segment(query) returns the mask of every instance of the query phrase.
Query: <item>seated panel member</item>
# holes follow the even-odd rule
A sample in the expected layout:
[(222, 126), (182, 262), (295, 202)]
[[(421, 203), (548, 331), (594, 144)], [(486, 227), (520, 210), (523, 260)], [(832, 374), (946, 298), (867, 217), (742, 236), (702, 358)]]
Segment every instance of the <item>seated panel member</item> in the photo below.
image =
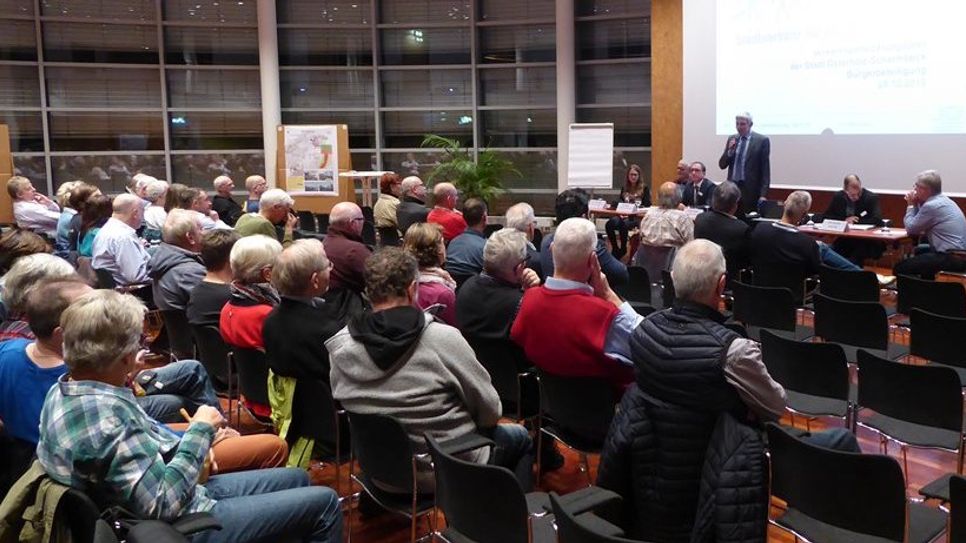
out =
[(683, 186), (681, 201), (682, 205), (686, 207), (702, 207), (710, 204), (712, 193), (715, 187), (715, 183), (706, 177), (706, 166), (701, 162), (692, 162), (689, 167), (689, 182)]
[(966, 219), (960, 207), (942, 192), (942, 181), (939, 173), (935, 170), (927, 170), (917, 175), (914, 188), (905, 197), (908, 205), (903, 223), (908, 233), (913, 236), (924, 236), (928, 243), (928, 249), (919, 250), (917, 255), (897, 263), (893, 270), (896, 275), (908, 275), (931, 279), (940, 271), (964, 271), (963, 262), (949, 255), (949, 251), (966, 249)]
[[(877, 195), (863, 187), (858, 174), (848, 174), (843, 181), (843, 190), (837, 192), (833, 197), (824, 215), (825, 219), (843, 220), (851, 224), (864, 224), (878, 226), (882, 220), (882, 215)], [(842, 238), (838, 238), (833, 245), (834, 250), (859, 266), (867, 258), (878, 259), (885, 250), (885, 244), (881, 242)]]

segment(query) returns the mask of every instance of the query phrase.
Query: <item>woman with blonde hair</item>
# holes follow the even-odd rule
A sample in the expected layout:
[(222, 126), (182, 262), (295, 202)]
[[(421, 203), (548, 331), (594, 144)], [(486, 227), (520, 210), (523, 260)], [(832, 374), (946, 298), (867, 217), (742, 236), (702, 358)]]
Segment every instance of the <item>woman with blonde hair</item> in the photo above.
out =
[(404, 248), (416, 258), (419, 267), (417, 295), (415, 305), (424, 310), (432, 308), (434, 312), (443, 322), (456, 327), (455, 307), (456, 297), (455, 293), (456, 283), (447, 271), (441, 268), (446, 259), (446, 251), (441, 227), (433, 223), (416, 223), (409, 227), (404, 238)]

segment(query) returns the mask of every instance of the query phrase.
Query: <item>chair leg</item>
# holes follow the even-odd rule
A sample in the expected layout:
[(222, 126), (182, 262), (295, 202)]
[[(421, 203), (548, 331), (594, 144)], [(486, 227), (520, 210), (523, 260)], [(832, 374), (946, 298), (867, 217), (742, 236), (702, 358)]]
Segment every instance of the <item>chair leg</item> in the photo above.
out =
[(900, 445), (900, 451), (902, 456), (903, 466), (903, 471), (907, 481), (909, 477), (909, 473), (907, 457), (907, 447), (903, 445)]
[(543, 442), (542, 421), (542, 417), (538, 415), (535, 420), (537, 441), (536, 460), (536, 475), (535, 482), (538, 487), (541, 483), (542, 467), (542, 460), (541, 462), (542, 454)]
[(961, 439), (958, 455), (957, 474), (962, 475), (964, 466), (964, 455), (966, 455), (966, 443)]
[(585, 474), (588, 483), (588, 487), (593, 485), (593, 481), (590, 473), (588, 455), (584, 453), (580, 453), (580, 468)]

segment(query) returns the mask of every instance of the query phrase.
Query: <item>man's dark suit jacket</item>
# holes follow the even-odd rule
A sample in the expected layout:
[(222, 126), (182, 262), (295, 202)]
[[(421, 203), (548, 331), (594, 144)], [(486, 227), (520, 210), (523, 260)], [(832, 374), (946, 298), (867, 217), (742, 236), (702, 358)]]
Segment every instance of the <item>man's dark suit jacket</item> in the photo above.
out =
[(403, 237), (411, 224), (425, 222), (429, 211), (422, 202), (414, 198), (404, 196), (397, 208), (397, 222), (400, 233)]
[(750, 265), (748, 234), (749, 228), (748, 224), (736, 218), (717, 211), (711, 210), (697, 216), (694, 225), (694, 238), (699, 239), (706, 239), (721, 246), (726, 260), (729, 283), (738, 278), (738, 271)]
[(711, 204), (711, 195), (716, 185), (710, 180), (704, 177), (698, 186), (697, 196), (695, 193), (694, 184), (690, 182), (683, 186), (682, 203), (688, 207), (699, 207)]
[[(770, 141), (768, 137), (752, 131), (747, 144), (745, 163), (745, 177), (743, 181), (736, 182), (741, 190), (741, 199), (739, 211), (740, 216), (757, 209), (758, 199), (766, 197), (770, 184)], [(729, 153), (727, 143), (718, 163), (720, 168), (728, 170), (727, 179), (733, 180), (733, 169), (739, 143), (736, 146), (734, 152)], [(738, 133), (729, 137), (729, 139), (738, 138)]]
[[(863, 188), (859, 198), (854, 204), (854, 215), (859, 217), (858, 223), (862, 224), (879, 225), (882, 219), (882, 215), (877, 195)], [(839, 220), (844, 220), (848, 217), (847, 208), (849, 202), (847, 194), (843, 190), (836, 193), (833, 197), (828, 208), (824, 214), (824, 218)]]

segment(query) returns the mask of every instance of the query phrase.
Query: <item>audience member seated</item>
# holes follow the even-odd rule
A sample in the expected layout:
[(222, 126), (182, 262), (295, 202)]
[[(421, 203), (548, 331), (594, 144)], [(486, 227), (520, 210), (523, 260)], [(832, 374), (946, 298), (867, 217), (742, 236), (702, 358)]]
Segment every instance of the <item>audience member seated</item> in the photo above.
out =
[(3, 276), (11, 269), (14, 263), (22, 257), (39, 253), (49, 253), (51, 249), (50, 243), (41, 236), (33, 232), (17, 228), (13, 228), (0, 235), (0, 290), (2, 290)]
[(455, 314), (456, 297), (455, 290), (457, 286), (450, 274), (441, 267), (446, 261), (446, 249), (441, 228), (438, 224), (427, 222), (414, 224), (408, 229), (404, 239), (404, 248), (416, 258), (419, 267), (417, 295), (414, 304), (421, 309), (433, 309), (432, 313), (451, 326), (457, 326)]
[(186, 313), (189, 323), (196, 326), (219, 325), (221, 311), (230, 298), (230, 290), (229, 286), (232, 281), (232, 275), (229, 257), (234, 244), (240, 237), (237, 232), (229, 230), (211, 230), (202, 234), (201, 256), (206, 272), (201, 281), (191, 290), (186, 308)]
[(659, 187), (657, 208), (650, 208), (641, 220), (640, 229), (640, 245), (646, 245), (668, 247), (668, 246), (679, 247), (693, 239), (693, 232), (694, 224), (689, 214), (677, 208), (681, 201), (677, 186), (669, 181)]
[(210, 512), (223, 528), (194, 536), (194, 541), (229, 542), (288, 539), (341, 542), (342, 516), (337, 495), (331, 489), (310, 486), (307, 474), (303, 470), (270, 469), (211, 476), (203, 486), (197, 482), (206, 475), (205, 461), (219, 462), (210, 452), (217, 431), (227, 424), (218, 410), (208, 406), (199, 407), (182, 436), (161, 429), (140, 407), (131, 391), (123, 386), (136, 364), (145, 308), (134, 297), (104, 290), (90, 293), (73, 303), (62, 315), (64, 356), (71, 379), (61, 378), (48, 395), (42, 411), (38, 458), (48, 475), (59, 483), (85, 490), (102, 507), (120, 505), (138, 517), (172, 521), (188, 513)]
[[(257, 213), (248, 213), (240, 217), (236, 223), (235, 229), (242, 237), (259, 234), (273, 238), (286, 245), (291, 243), (293, 239), (293, 233), (298, 221), (297, 216), (291, 212), (294, 201), (290, 195), (281, 189), (271, 189), (263, 192), (259, 204), (259, 209)], [(283, 232), (279, 233), (276, 228), (275, 224), (284, 224)]]
[(264, 177), (259, 175), (251, 175), (245, 179), (245, 186), (248, 193), (245, 206), (246, 213), (257, 213), (260, 209), (260, 201), (262, 194), (268, 190), (268, 184)]
[[(271, 283), (272, 270), (283, 247), (273, 238), (260, 235), (253, 235), (238, 240), (231, 249), (230, 262), (233, 279), (230, 287), (231, 297), (221, 310), (219, 325), (221, 335), (228, 345), (238, 348), (264, 350), (263, 333), (264, 320), (281, 299)], [(270, 417), (270, 406), (249, 402), (245, 403), (252, 412), (261, 417)]]
[(157, 180), (155, 177), (144, 173), (138, 173), (133, 176), (130, 179), (127, 186), (127, 192), (132, 195), (136, 196), (140, 201), (142, 208), (147, 208), (151, 202), (145, 198), (145, 192), (149, 184)]
[(56, 227), (56, 233), (54, 241), (54, 254), (65, 259), (69, 258), (69, 252), (68, 237), (70, 221), (77, 215), (77, 209), (73, 208), (70, 203), (71, 192), (86, 184), (81, 181), (70, 181), (61, 184), (56, 193), (56, 201), (61, 210)]
[(323, 243), (326, 254), (332, 266), (331, 275), (331, 288), (336, 289), (345, 289), (361, 294), (365, 287), (364, 278), (365, 261), (371, 253), (370, 248), (363, 243), (362, 232), (365, 220), (361, 208), (353, 202), (340, 202), (334, 206), (330, 212), (330, 221), (328, 230)]
[(411, 224), (426, 221), (429, 210), (425, 206), (426, 188), (422, 180), (416, 176), (410, 176), (403, 179), (400, 188), (402, 197), (397, 209), (396, 215), (398, 228), (401, 234), (404, 235)]
[(446, 269), (451, 274), (459, 285), (473, 275), (477, 274), (483, 269), (483, 252), (486, 240), (485, 232), (487, 223), (487, 206), (483, 200), (476, 198), (470, 198), (465, 201), (463, 207), (464, 211), (463, 215), (468, 225), (465, 230), (448, 244), (446, 258)]
[(83, 212), (89, 200), (94, 196), (102, 195), (98, 187), (85, 183), (71, 191), (69, 199), (69, 205), (78, 211), (70, 220), (67, 233), (67, 245), (68, 251), (72, 260), (76, 258), (78, 249), (79, 234), (81, 230), (83, 216)]
[(232, 195), (232, 191), (235, 187), (232, 179), (226, 175), (215, 177), (213, 184), (216, 193), (212, 198), (211, 208), (217, 213), (221, 220), (228, 225), (234, 227), (238, 219), (243, 213), (241, 206), (235, 201)]
[(148, 280), (147, 264), (150, 257), (136, 233), (142, 222), (143, 210), (140, 199), (130, 194), (122, 194), (115, 197), (112, 205), (113, 214), (99, 231), (94, 239), (92, 251), (92, 267), (96, 270), (106, 270), (111, 274), (117, 285), (122, 286), (143, 283)]
[(917, 255), (895, 264), (894, 275), (908, 275), (932, 280), (939, 271), (963, 271), (966, 267), (963, 261), (949, 255), (950, 251), (959, 251), (966, 250), (966, 219), (960, 207), (942, 192), (942, 183), (939, 171), (927, 170), (918, 174), (914, 188), (905, 197), (908, 206), (903, 221), (905, 229), (911, 236), (925, 236), (929, 246), (917, 249)]
[(27, 298), (34, 288), (44, 280), (55, 279), (76, 278), (76, 273), (72, 266), (64, 260), (46, 253), (38, 253), (19, 258), (3, 277), (4, 283), (2, 298), (6, 315), (0, 327), (0, 342), (12, 339), (36, 339), (25, 316)]
[(468, 220), (464, 220), (463, 214), (455, 208), (458, 202), (459, 196), (456, 187), (450, 183), (437, 183), (433, 189), (435, 207), (427, 215), (426, 222), (438, 224), (443, 228), (442, 232), (444, 240), (447, 244), (466, 229)]
[(719, 245), (723, 250), (726, 261), (729, 285), (732, 281), (739, 279), (738, 273), (742, 269), (750, 266), (748, 242), (749, 225), (736, 217), (741, 193), (737, 185), (730, 181), (724, 181), (713, 189), (711, 200), (711, 210), (698, 215), (694, 221), (694, 237), (709, 240)]
[(380, 194), (373, 208), (374, 221), (376, 229), (385, 228), (396, 228), (398, 231), (397, 210), (400, 203), (401, 181), (399, 175), (392, 173), (386, 173), (380, 179)]
[[(864, 188), (858, 175), (849, 173), (843, 180), (844, 189), (834, 195), (824, 215), (825, 219), (843, 220), (851, 224), (860, 224), (878, 226), (882, 221), (882, 215), (877, 195)], [(884, 243), (875, 241), (851, 239), (844, 237), (839, 237), (834, 241), (833, 250), (860, 266), (866, 258), (876, 259), (880, 257), (886, 248)]]
[(180, 209), (173, 209), (167, 216), (163, 229), (163, 242), (157, 247), (148, 263), (148, 273), (153, 282), (153, 300), (159, 310), (172, 310), (185, 311), (192, 289), (201, 282), (206, 273), (200, 253), (202, 238), (201, 225), (198, 214), (191, 211)]
[(206, 231), (213, 229), (227, 229), (231, 227), (221, 220), (216, 212), (212, 210), (212, 204), (205, 190), (190, 187), (180, 192), (178, 207), (184, 209), (195, 211), (201, 215), (202, 229)]
[(147, 185), (144, 191), (144, 197), (151, 203), (145, 208), (144, 215), (144, 229), (141, 236), (146, 240), (153, 242), (160, 240), (163, 227), (167, 216), (167, 212), (164, 207), (167, 197), (169, 187), (167, 182), (160, 180), (154, 180)]
[[(530, 491), (532, 472), (532, 441), (522, 425), (497, 424), (501, 414), (500, 401), (486, 371), (477, 361), (473, 351), (457, 330), (438, 321), (413, 306), (417, 293), (418, 265), (414, 257), (401, 248), (385, 247), (373, 254), (366, 264), (366, 287), (374, 310), (352, 317), (347, 326), (326, 342), (332, 367), (330, 375), (333, 395), (350, 412), (387, 414), (400, 421), (409, 435), (415, 452), (426, 453), (425, 433), (442, 442), (473, 432), (488, 434), (497, 443), (493, 449), (481, 448), (464, 454), (465, 460), (502, 466), (513, 470), (524, 491)], [(432, 468), (427, 458), (420, 458), (417, 477), (418, 487), (428, 490), (434, 487)], [(408, 492), (412, 489), (383, 488), (387, 491)]]
[[(623, 495), (625, 508), (625, 527), (630, 537), (652, 540), (688, 540), (694, 528), (712, 529), (716, 512), (728, 508), (728, 529), (745, 536), (735, 540), (750, 540), (766, 533), (768, 481), (760, 430), (746, 422), (778, 420), (785, 412), (785, 390), (768, 375), (757, 343), (742, 337), (724, 325), (725, 318), (717, 309), (725, 284), (725, 259), (719, 246), (707, 240), (696, 240), (679, 249), (672, 270), (677, 298), (672, 307), (646, 317), (630, 338), (630, 351), (637, 370), (636, 383), (623, 398), (602, 454), (597, 484)], [(844, 428), (811, 436), (813, 443), (861, 453), (854, 435)], [(717, 493), (718, 500), (699, 508), (699, 491), (726, 485), (731, 492)]]
[(683, 188), (681, 192), (681, 204), (686, 207), (702, 207), (710, 204), (712, 195), (715, 185), (711, 180), (706, 177), (706, 166), (701, 162), (692, 162), (689, 167), (689, 182)]
[(166, 196), (164, 207), (166, 212), (168, 212), (172, 209), (180, 207), (180, 203), (182, 200), (182, 194), (191, 188), (181, 183), (171, 183)]
[(598, 241), (595, 224), (584, 218), (570, 218), (558, 225), (550, 250), (554, 261), (554, 273), (543, 286), (526, 290), (511, 329), (511, 338), (523, 348), (528, 358), (534, 365), (550, 374), (568, 377), (600, 377), (609, 380), (620, 394), (633, 379), (628, 350), (628, 338), (642, 318), (614, 293), (601, 269), (597, 256)]
[(57, 225), (61, 214), (59, 206), (45, 195), (37, 192), (28, 178), (19, 176), (13, 176), (7, 182), (7, 191), (13, 201), (13, 208), (14, 218), (18, 227), (46, 235), (51, 241), (56, 238)]
[[(567, 219), (576, 217), (587, 218), (589, 195), (582, 189), (568, 189), (557, 196), (555, 206), (556, 224), (559, 225)], [(596, 252), (601, 269), (607, 277), (609, 285), (622, 285), (628, 282), (629, 278), (626, 266), (609, 252), (602, 240), (598, 240)], [(554, 275), (554, 263), (550, 249), (555, 234), (548, 234), (543, 237), (540, 250), (541, 267), (545, 277)]]
[(94, 242), (98, 233), (111, 217), (113, 213), (113, 202), (111, 197), (100, 194), (96, 194), (88, 199), (81, 213), (80, 227), (78, 231), (77, 252), (78, 257), (92, 258)]
[(527, 267), (535, 271), (542, 281), (544, 276), (541, 264), (541, 260), (539, 251), (533, 244), (533, 239), (537, 228), (537, 224), (534, 210), (532, 206), (525, 202), (520, 202), (508, 208), (505, 217), (505, 228), (518, 230), (526, 235), (527, 259)]
[[(628, 233), (630, 229), (635, 228), (639, 225), (639, 218), (635, 216), (616, 216), (609, 218), (605, 225), (605, 231), (610, 242), (614, 258), (619, 261), (627, 252)], [(644, 180), (640, 166), (633, 164), (628, 169), (622, 189), (617, 203), (639, 203), (643, 207), (651, 207), (651, 197), (649, 187)], [(558, 223), (564, 219), (558, 218)], [(620, 233), (619, 243), (617, 237)]]

